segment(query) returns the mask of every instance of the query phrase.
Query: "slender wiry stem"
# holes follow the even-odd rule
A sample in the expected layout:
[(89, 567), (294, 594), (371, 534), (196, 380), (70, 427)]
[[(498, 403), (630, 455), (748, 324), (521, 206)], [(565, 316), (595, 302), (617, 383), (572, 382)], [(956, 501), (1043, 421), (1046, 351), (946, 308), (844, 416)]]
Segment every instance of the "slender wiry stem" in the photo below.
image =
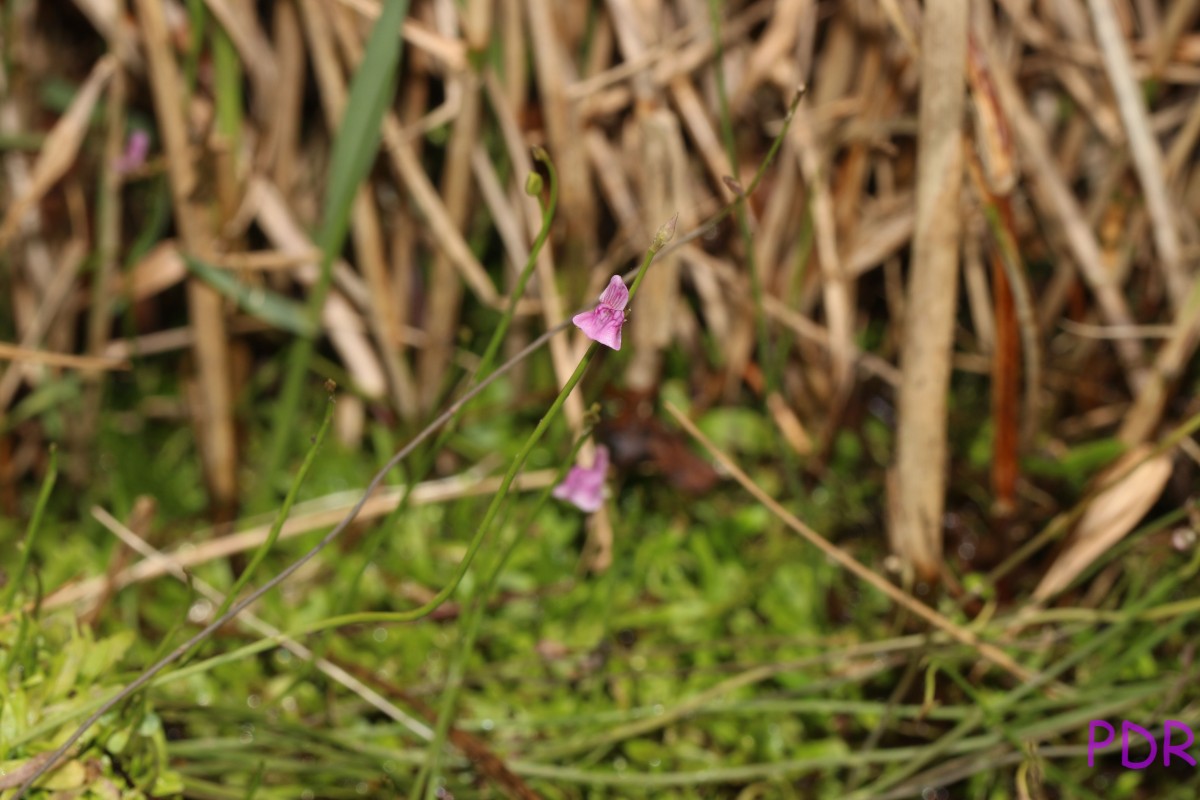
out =
[(13, 800), (20, 800), (38, 779), (66, 755), (77, 741), (107, 712), (142, 688), (164, 669), (182, 657), (301, 568), (337, 538), (353, 521), (387, 474), (451, 418), (468, 402), (538, 349), (568, 325), (569, 321), (547, 331), (450, 406), (389, 460), (373, 477), (360, 499), (337, 525), (311, 549), (260, 587), (230, 607), (227, 611), (150, 667), (98, 708), (57, 748), (46, 759), (19, 789)]
[[(233, 605), (223, 614), (151, 666), (94, 711), (59, 747), (52, 751), (19, 788), (11, 800), (21, 800), (36, 781), (56, 765), (102, 716), (151, 682), (164, 669), (185, 655), (304, 566), (336, 539), (353, 521), (389, 472), (406, 459), (411, 453), (458, 413), (463, 406), (538, 350), (552, 338), (572, 324), (569, 318), (545, 332), (450, 405), (379, 469), (368, 484), (362, 496), (341, 521), (311, 549), (264, 584)], [(652, 258), (666, 250), (666, 242), (672, 239), (675, 223), (674, 218), (660, 230), (630, 289), (631, 300), (636, 293)], [(790, 107), (788, 117), (745, 194), (750, 194), (759, 184), (781, 143), (800, 98), (799, 92)], [(691, 241), (716, 225), (734, 210), (731, 203), (680, 241)], [(341, 617), (316, 626), (317, 630), (332, 627), (349, 617)]]

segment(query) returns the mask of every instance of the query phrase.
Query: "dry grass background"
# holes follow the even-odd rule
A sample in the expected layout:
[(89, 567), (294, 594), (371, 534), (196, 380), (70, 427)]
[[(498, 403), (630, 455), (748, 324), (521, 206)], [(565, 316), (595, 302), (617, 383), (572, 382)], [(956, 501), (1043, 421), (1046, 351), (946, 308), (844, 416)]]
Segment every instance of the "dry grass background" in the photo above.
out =
[[(685, 232), (735, 197), (727, 177), (744, 180), (762, 159), (798, 85), (808, 90), (767, 181), (747, 210), (748, 238), (728, 224), (669, 253), (650, 274), (642, 312), (631, 317), (625, 386), (639, 392), (658, 386), (664, 351), (678, 347), (697, 360), (693, 383), (707, 405), (766, 390), (766, 407), (788, 448), (819, 464), (853, 397), (876, 393), (900, 404), (891, 529), (893, 546), (928, 580), (939, 571), (948, 369), (991, 371), (996, 444), (993, 495), (998, 518), (1018, 503), (1017, 454), (1067, 426), (1074, 439), (1118, 425), (1122, 441), (1138, 445), (1193, 408), (1177, 391), (1195, 344), (1198, 180), (1193, 157), (1200, 124), (1195, 3), (1018, 2), (932, 5), (930, 26), (914, 1), (717, 3), (727, 116), (719, 103), (711, 11), (703, 3), (417, 3), (402, 30), (409, 47), (377, 167), (353, 200), (352, 235), (321, 318), (324, 333), (353, 390), (339, 405), (338, 430), (346, 443), (359, 441), (374, 406), (412, 423), (438, 408), (466, 355), (456, 348), (472, 308), (500, 308), (540, 222), (536, 203), (521, 192), (531, 145), (545, 145), (563, 177), (560, 212), (510, 348), (593, 298), (610, 273), (634, 259), (659, 223), (679, 211)], [(9, 301), (0, 398), (8, 420), (26, 418), (19, 401), (75, 370), (86, 394), (66, 433), (72, 477), (84, 481), (103, 383), (133, 357), (175, 358), (190, 378), (177, 406), (158, 410), (192, 421), (216, 518), (231, 519), (239, 503), (238, 395), (269, 349), (251, 346), (265, 326), (187, 272), (185, 252), (228, 270), (245, 285), (301, 297), (317, 278), (314, 248), (330, 140), (377, 4), (364, 0), (254, 4), (214, 0), (203, 5), (228, 36), (225, 56), (241, 63), (244, 86), (219, 82), (216, 46), (194, 54), (194, 92), (179, 70), (193, 39), (184, 5), (81, 0), (68, 4), (16, 2), (7, 9), (3, 110), (6, 206), (0, 231)], [(16, 487), (45, 463), (45, 435), (32, 421), (5, 424), (2, 501), (14, 513)], [(149, 248), (134, 243), (147, 199), (130, 188), (164, 172), (170, 181), (172, 221)], [(770, 337), (798, 336), (794, 356), (764, 385), (755, 336), (760, 316)], [(114, 170), (131, 128), (155, 129), (150, 159), (131, 173)], [(47, 114), (42, 90), (53, 80), (80, 86), (62, 116)], [(559, 336), (550, 345), (556, 373), (564, 380), (582, 343)], [(187, 299), (184, 320), (153, 311), (181, 287)], [(138, 317), (132, 335), (113, 322), (117, 303), (131, 303)], [(219, 103), (234, 103), (236, 128), (220, 124)], [(578, 431), (584, 408), (573, 396), (566, 415)], [(956, 309), (959, 255), (965, 309)], [(867, 330), (878, 343), (859, 350)]]
[[(1200, 331), (1200, 173), (1195, 156), (1200, 130), (1200, 2), (1141, 0), (850, 0), (550, 2), (546, 0), (418, 0), (402, 26), (406, 54), (374, 167), (351, 201), (351, 233), (320, 317), (322, 350), (346, 380), (335, 418), (339, 439), (356, 447), (379, 418), (410, 430), (441, 408), (473, 366), (477, 321), (504, 307), (542, 218), (523, 188), (533, 146), (545, 146), (562, 179), (558, 215), (506, 348), (509, 353), (592, 302), (610, 276), (638, 258), (660, 224), (678, 212), (681, 235), (735, 200), (764, 158), (800, 85), (806, 92), (764, 182), (735, 217), (667, 251), (650, 271), (625, 333), (630, 353), (615, 384), (653, 396), (673, 352), (687, 356), (694, 414), (725, 403), (763, 408), (800, 480), (818, 483), (837, 433), (871, 408), (895, 423), (897, 448), (885, 519), (904, 582), (941, 583), (962, 594), (942, 555), (953, 372), (988, 375), (993, 452), (975, 535), (995, 541), (991, 563), (1010, 573), (1031, 551), (1017, 546), (1050, 522), (1039, 546), (1076, 529), (1034, 595), (1047, 602), (1131, 529), (1176, 475), (1169, 497), (1186, 502), (1200, 451), (1186, 434), (1159, 438), (1197, 413), (1192, 360)], [(281, 356), (287, 338), (252, 304), (236, 304), (188, 269), (186, 256), (218, 266), (244, 285), (302, 301), (320, 280), (316, 244), (332, 143), (378, 0), (196, 0), (214, 24), (197, 46), (187, 3), (154, 0), (11, 0), (5, 5), (0, 76), (0, 284), (0, 508), (16, 517), (22, 492), (43, 474), (51, 434), (38, 419), (53, 386), (78, 375), (61, 438), (69, 480), (86, 485), (104, 392), (145, 358), (186, 376), (180, 396), (145, 398), (139, 411), (193, 427), (215, 523), (229, 523), (253, 503), (242, 492), (246, 386)], [(1105, 514), (1065, 508), (1021, 473), (1021, 459), (1116, 435), (1132, 454), (1094, 487)], [(551, 364), (561, 386), (586, 344), (575, 331), (550, 340)], [(132, 129), (152, 131), (150, 158), (131, 172), (116, 168)], [(608, 566), (614, 524), (603, 511), (592, 520), (592, 567)], [(147, 185), (166, 177), (170, 218), (155, 228)], [(151, 560), (111, 574), (142, 581), (170, 569)], [(564, 408), (571, 430), (583, 431), (585, 407), (578, 391)], [(48, 86), (73, 86), (67, 105), (51, 111)], [(59, 596), (68, 603), (102, 590), (98, 584)]]

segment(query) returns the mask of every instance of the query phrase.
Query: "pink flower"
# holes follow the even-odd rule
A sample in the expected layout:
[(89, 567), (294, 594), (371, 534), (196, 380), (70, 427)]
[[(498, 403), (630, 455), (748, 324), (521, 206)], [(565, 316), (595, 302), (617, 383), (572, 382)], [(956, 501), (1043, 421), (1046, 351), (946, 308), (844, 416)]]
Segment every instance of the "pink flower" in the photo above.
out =
[(116, 171), (121, 174), (127, 174), (143, 166), (149, 153), (150, 141), (149, 134), (142, 130), (134, 130), (128, 137), (125, 150), (115, 165)]
[(625, 308), (629, 301), (629, 292), (619, 275), (614, 275), (600, 297), (600, 304), (594, 309), (575, 315), (572, 321), (579, 328), (592, 340), (605, 345), (615, 350), (621, 350), (621, 329), (625, 320)]
[(601, 445), (596, 448), (595, 458), (591, 467), (573, 466), (562, 483), (555, 487), (552, 494), (555, 498), (568, 501), (584, 512), (593, 513), (603, 505), (604, 487), (609, 461), (609, 455), (606, 447)]

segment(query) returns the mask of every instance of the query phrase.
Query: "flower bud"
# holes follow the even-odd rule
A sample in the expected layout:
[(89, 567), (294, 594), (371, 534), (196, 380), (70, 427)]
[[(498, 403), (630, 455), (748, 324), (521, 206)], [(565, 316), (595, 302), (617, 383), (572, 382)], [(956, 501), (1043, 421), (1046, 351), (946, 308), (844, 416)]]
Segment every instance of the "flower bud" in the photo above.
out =
[(540, 195), (543, 189), (543, 181), (541, 176), (535, 171), (531, 171), (528, 175), (525, 184), (525, 193), (531, 197), (536, 197)]
[(678, 220), (678, 212), (671, 219), (660, 227), (655, 236), (652, 245), (652, 249), (656, 252), (662, 249), (663, 246), (673, 238)]

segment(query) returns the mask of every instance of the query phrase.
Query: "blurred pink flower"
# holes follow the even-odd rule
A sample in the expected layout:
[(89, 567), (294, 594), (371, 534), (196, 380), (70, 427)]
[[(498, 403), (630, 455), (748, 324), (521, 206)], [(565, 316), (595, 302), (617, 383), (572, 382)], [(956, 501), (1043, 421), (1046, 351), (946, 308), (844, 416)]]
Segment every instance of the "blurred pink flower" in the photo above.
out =
[(603, 504), (605, 480), (609, 462), (609, 453), (605, 446), (601, 445), (596, 448), (596, 453), (592, 466), (586, 468), (577, 465), (572, 467), (563, 482), (556, 486), (552, 493), (555, 498), (568, 501), (584, 512), (592, 513), (598, 510)]
[(600, 297), (600, 304), (594, 309), (574, 315), (572, 322), (591, 339), (615, 350), (621, 350), (621, 329), (625, 320), (625, 308), (629, 301), (629, 292), (619, 275), (614, 275)]
[(143, 166), (149, 153), (150, 143), (150, 138), (148, 133), (142, 130), (134, 130), (128, 137), (124, 152), (115, 164), (116, 171), (121, 174), (127, 174)]

